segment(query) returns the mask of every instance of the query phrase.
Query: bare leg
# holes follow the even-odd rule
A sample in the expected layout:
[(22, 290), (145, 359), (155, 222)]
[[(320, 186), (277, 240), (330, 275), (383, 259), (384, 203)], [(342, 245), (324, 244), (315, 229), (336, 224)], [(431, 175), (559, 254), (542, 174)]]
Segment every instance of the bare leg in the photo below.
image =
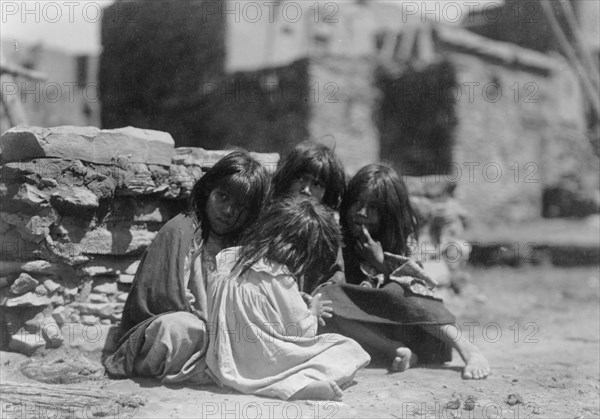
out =
[(294, 394), (290, 399), (297, 400), (326, 400), (341, 401), (343, 396), (343, 392), (339, 386), (333, 381), (315, 381), (305, 387)]
[(462, 376), (465, 379), (485, 379), (490, 373), (490, 367), (488, 361), (477, 347), (462, 337), (455, 325), (451, 324), (445, 325), (427, 325), (421, 326), (426, 332), (436, 337), (449, 344), (456, 349), (465, 363), (465, 367)]
[(363, 323), (337, 318), (336, 323), (345, 335), (354, 339), (360, 344), (372, 347), (390, 356), (393, 360), (390, 370), (393, 372), (401, 372), (415, 365), (418, 361), (417, 355), (415, 354), (401, 342), (389, 338), (383, 333), (375, 327), (371, 327)]

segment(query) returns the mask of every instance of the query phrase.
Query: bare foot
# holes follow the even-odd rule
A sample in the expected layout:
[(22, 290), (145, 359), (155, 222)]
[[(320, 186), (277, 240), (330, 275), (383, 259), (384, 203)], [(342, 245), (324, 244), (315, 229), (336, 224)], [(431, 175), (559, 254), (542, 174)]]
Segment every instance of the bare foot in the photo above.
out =
[(290, 399), (301, 400), (326, 400), (341, 401), (343, 396), (343, 392), (339, 386), (333, 381), (317, 381), (311, 383), (294, 394)]
[(409, 348), (405, 347), (401, 347), (396, 349), (396, 355), (392, 363), (390, 370), (393, 372), (402, 372), (417, 364), (417, 355), (413, 353)]
[(489, 364), (487, 360), (479, 350), (477, 350), (472, 352), (466, 360), (466, 365), (463, 372), (462, 377), (464, 379), (483, 379), (487, 377), (490, 373), (490, 368)]

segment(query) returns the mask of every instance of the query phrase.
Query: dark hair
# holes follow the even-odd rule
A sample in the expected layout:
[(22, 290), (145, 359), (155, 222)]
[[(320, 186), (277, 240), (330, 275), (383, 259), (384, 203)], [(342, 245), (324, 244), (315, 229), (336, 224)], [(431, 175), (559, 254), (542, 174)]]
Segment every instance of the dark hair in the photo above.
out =
[(262, 214), (257, 223), (246, 232), (239, 243), (242, 247), (236, 266), (242, 266), (244, 271), (263, 258), (269, 261), (285, 265), (298, 282), (305, 277), (316, 273), (329, 271), (336, 262), (341, 240), (340, 228), (334, 217), (332, 210), (308, 198), (302, 197), (289, 197), (275, 202)]
[[(267, 196), (269, 187), (269, 178), (265, 168), (262, 164), (250, 156), (246, 150), (236, 150), (222, 158), (199, 179), (193, 187), (190, 199), (190, 212), (195, 213), (201, 224), (203, 235), (206, 239), (210, 227), (206, 212), (206, 206), (209, 195), (216, 188), (221, 187), (234, 191), (236, 195), (247, 204), (249, 213), (248, 220), (243, 228), (255, 222), (260, 213)], [(231, 233), (234, 237), (239, 231)]]
[(288, 155), (279, 162), (278, 168), (274, 175), (272, 182), (272, 191), (273, 199), (278, 199), (289, 193), (291, 182), (303, 173), (308, 173), (312, 175), (323, 183), (325, 187), (325, 192), (322, 203), (327, 206), (333, 209), (338, 209), (340, 202), (345, 190), (345, 173), (342, 164), (331, 149), (322, 144), (317, 143), (310, 141), (304, 141), (296, 146)]
[(384, 251), (406, 256), (410, 253), (408, 243), (409, 237), (418, 235), (418, 220), (410, 202), (408, 191), (405, 184), (392, 167), (384, 164), (371, 164), (364, 167), (350, 180), (347, 191), (342, 201), (340, 212), (340, 219), (346, 245), (350, 248), (354, 245), (348, 218), (348, 211), (352, 204), (356, 202), (363, 191), (367, 191), (375, 196), (374, 202), (379, 212), (380, 220), (380, 227), (374, 238), (381, 242)]

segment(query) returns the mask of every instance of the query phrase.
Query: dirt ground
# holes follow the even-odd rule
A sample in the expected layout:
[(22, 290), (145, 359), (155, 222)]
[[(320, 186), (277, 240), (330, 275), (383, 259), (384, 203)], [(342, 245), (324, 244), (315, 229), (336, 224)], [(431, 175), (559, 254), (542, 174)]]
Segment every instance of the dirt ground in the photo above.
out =
[[(168, 388), (150, 380), (109, 380), (105, 378), (69, 385), (74, 388), (140, 395), (145, 404), (117, 406), (109, 411), (89, 410), (75, 414), (82, 417), (141, 418), (343, 418), (587, 418), (599, 417), (600, 371), (600, 279), (598, 267), (561, 269), (549, 266), (533, 266), (519, 269), (497, 267), (486, 269), (470, 269), (471, 279), (460, 295), (446, 297), (446, 303), (457, 316), (463, 334), (473, 339), (489, 359), (494, 372), (488, 379), (480, 381), (461, 380), (460, 372), (462, 363), (456, 353), (452, 363), (434, 368), (416, 368), (403, 373), (389, 374), (384, 366), (371, 366), (357, 373), (354, 384), (346, 390), (343, 402), (303, 402), (293, 403), (247, 396), (213, 386), (197, 388)], [(32, 360), (21, 355), (1, 352), (1, 382), (26, 382), (30, 380), (21, 373), (22, 367)], [(17, 412), (3, 401), (1, 417), (47, 417), (30, 409), (30, 416), (24, 414), (9, 416), (7, 412)], [(99, 352), (87, 353), (88, 359), (99, 360)]]

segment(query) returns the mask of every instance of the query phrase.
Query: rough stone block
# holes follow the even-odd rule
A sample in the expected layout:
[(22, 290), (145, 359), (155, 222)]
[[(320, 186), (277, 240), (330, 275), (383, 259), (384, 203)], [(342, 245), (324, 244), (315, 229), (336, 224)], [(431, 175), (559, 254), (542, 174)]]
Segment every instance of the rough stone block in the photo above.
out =
[(1, 299), (0, 306), (11, 307), (17, 307), (38, 306), (36, 307), (45, 306), (51, 304), (52, 300), (46, 296), (40, 296), (33, 292), (28, 292), (28, 293), (15, 297), (3, 296), (5, 297)]
[(40, 334), (32, 334), (21, 332), (13, 335), (9, 344), (9, 350), (15, 352), (21, 353), (30, 356), (38, 349), (45, 346), (45, 342)]
[(123, 308), (123, 304), (119, 303), (78, 303), (73, 305), (73, 307), (79, 310), (82, 315), (92, 315), (97, 316), (101, 318), (110, 318), (117, 313), (122, 312)]
[(57, 306), (52, 312), (52, 316), (53, 318), (59, 326), (61, 326), (66, 323), (69, 319), (70, 314), (72, 313), (72, 309), (69, 308), (64, 306)]
[(74, 186), (68, 187), (64, 185), (60, 185), (57, 191), (52, 194), (51, 199), (51, 203), (62, 214), (75, 214), (79, 211), (84, 210), (92, 210), (98, 207), (99, 203), (98, 196), (86, 188)]
[[(206, 150), (202, 148), (194, 147), (181, 147), (175, 149), (172, 160), (173, 164), (178, 165), (183, 165), (188, 166), (192, 165), (199, 166), (205, 170), (207, 170), (212, 167), (215, 163), (228, 154), (232, 152), (232, 150)], [(250, 152), (251, 156), (265, 165), (270, 174), (275, 172), (280, 157), (278, 153), (262, 153)]]
[(114, 167), (111, 169), (113, 178), (116, 183), (116, 188), (115, 193), (118, 195), (141, 195), (154, 193), (157, 186), (153, 178), (152, 173), (146, 164), (138, 163), (122, 167)]
[(21, 295), (31, 291), (35, 290), (39, 283), (38, 281), (26, 273), (19, 274), (19, 276), (11, 286), (10, 290), (13, 295)]
[(22, 272), (51, 275), (56, 277), (60, 277), (66, 280), (74, 278), (75, 271), (71, 266), (64, 264), (54, 263), (44, 260), (32, 260), (27, 262), (5, 261), (0, 261), (0, 271), (6, 274), (10, 274)]
[(62, 287), (61, 285), (50, 279), (47, 279), (43, 281), (43, 284), (48, 291), (48, 292), (53, 293), (60, 290)]
[(100, 303), (105, 303), (109, 302), (109, 300), (107, 296), (103, 294), (97, 293), (90, 293), (88, 297), (88, 301), (95, 304)]
[(17, 192), (12, 198), (12, 200), (21, 203), (25, 204), (29, 206), (37, 206), (45, 202), (49, 202), (49, 197), (48, 193), (40, 190), (33, 185), (25, 184), (21, 184)]
[(48, 295), (48, 291), (46, 287), (43, 284), (39, 284), (35, 289), (35, 293), (38, 295)]
[(124, 284), (132, 284), (134, 279), (135, 275), (126, 274), (122, 274), (118, 276), (117, 282)]
[(4, 161), (9, 162), (39, 158), (53, 157), (71, 160), (76, 159), (99, 164), (112, 164), (118, 159), (124, 159), (129, 162), (162, 165), (166, 166), (170, 165), (174, 146), (174, 142), (170, 134), (158, 131), (129, 127), (111, 130), (103, 130), (93, 127), (84, 127), (66, 126), (47, 128), (18, 126), (6, 131), (0, 139), (0, 146)]
[(44, 205), (36, 209), (38, 214), (32, 215), (25, 214), (21, 212), (0, 212), (0, 217), (4, 223), (15, 226), (17, 230), (23, 239), (36, 242), (48, 235), (50, 230), (51, 225), (57, 221), (58, 217), (55, 211), (49, 205)]
[(117, 276), (122, 273), (131, 275), (135, 274), (139, 265), (139, 258), (126, 257), (122, 258), (102, 256), (98, 256), (93, 259), (82, 266), (81, 271), (86, 275), (91, 277), (102, 276)]
[[(113, 295), (119, 293), (118, 289), (117, 284), (116, 282), (105, 282), (105, 283), (98, 285), (94, 286), (92, 289), (94, 293), (103, 294)], [(90, 299), (91, 297), (92, 293), (91, 295), (90, 293)], [(102, 301), (105, 302), (107, 301)]]
[(77, 223), (72, 223), (65, 217), (62, 221), (62, 227), (67, 233), (59, 240), (55, 241), (48, 247), (53, 253), (69, 260), (87, 262), (88, 258), (81, 258), (82, 255), (118, 255), (141, 254), (156, 236), (156, 232), (149, 231), (142, 227), (133, 225), (127, 222), (110, 224), (92, 229)]

